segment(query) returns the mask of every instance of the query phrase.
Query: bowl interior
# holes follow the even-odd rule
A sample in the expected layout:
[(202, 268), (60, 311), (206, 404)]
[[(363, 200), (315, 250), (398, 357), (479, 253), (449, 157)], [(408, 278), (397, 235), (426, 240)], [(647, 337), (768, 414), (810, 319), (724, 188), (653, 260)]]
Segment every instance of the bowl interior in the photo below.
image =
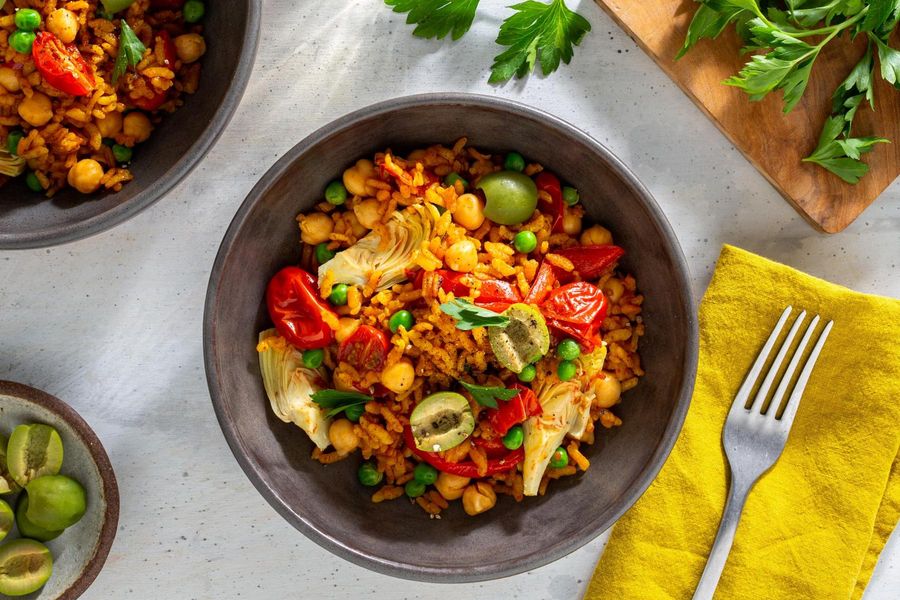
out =
[(257, 0), (239, 0), (208, 7), (203, 22), (209, 49), (202, 60), (202, 71), (198, 93), (185, 97), (185, 104), (173, 114), (165, 116), (148, 141), (136, 147), (131, 170), (135, 179), (125, 185), (121, 192), (86, 196), (66, 187), (50, 200), (27, 189), (22, 176), (0, 187), (0, 249), (35, 247), (66, 242), (99, 232), (129, 218), (158, 199), (187, 174), (209, 149), (237, 106), (255, 53), (258, 13)]
[[(118, 493), (109, 461), (97, 438), (76, 413), (58, 400), (31, 388), (0, 381), (0, 431), (7, 439), (14, 427), (21, 424), (42, 423), (54, 427), (61, 436), (64, 450), (64, 457), (61, 473), (79, 481), (85, 489), (87, 496), (87, 511), (80, 521), (66, 530), (57, 538), (45, 543), (51, 551), (54, 561), (52, 575), (44, 587), (25, 597), (37, 599), (75, 598), (89, 586), (104, 563), (116, 530), (118, 516)], [(14, 509), (19, 496), (2, 496)], [(20, 537), (16, 527), (3, 542)]]
[[(350, 560), (392, 575), (439, 581), (477, 580), (516, 573), (550, 562), (579, 547), (610, 526), (650, 483), (675, 438), (689, 397), (696, 353), (692, 302), (680, 251), (649, 196), (603, 147), (558, 120), (514, 104), (487, 99), (433, 97), (378, 106), (346, 118), (307, 139), (283, 158), (251, 193), (229, 230), (214, 268), (206, 316), (207, 369), (214, 403), (227, 438), (246, 472), (275, 508), (307, 535)], [(313, 447), (302, 431), (273, 417), (261, 383), (255, 346), (258, 332), (269, 325), (262, 299), (268, 278), (281, 267), (299, 261), (299, 244), (295, 215), (320, 200), (321, 190), (356, 159), (390, 147), (398, 151), (437, 143), (450, 144), (464, 134), (472, 145), (485, 151), (519, 151), (530, 161), (540, 162), (579, 189), (590, 218), (609, 227), (627, 253), (622, 268), (635, 274), (644, 297), (646, 332), (641, 351), (647, 375), (616, 410), (625, 423), (620, 429), (602, 431), (588, 453), (593, 465), (584, 475), (552, 483), (548, 495), (517, 502), (502, 496), (496, 508), (476, 518), (467, 517), (456, 502), (438, 521), (403, 500), (371, 504), (370, 491), (356, 483), (357, 459), (325, 467), (308, 458)]]

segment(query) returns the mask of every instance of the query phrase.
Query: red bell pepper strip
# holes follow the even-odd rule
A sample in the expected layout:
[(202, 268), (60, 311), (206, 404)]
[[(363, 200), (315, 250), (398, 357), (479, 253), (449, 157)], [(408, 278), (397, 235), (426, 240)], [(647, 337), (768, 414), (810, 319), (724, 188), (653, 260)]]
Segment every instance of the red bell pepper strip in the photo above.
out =
[(583, 278), (592, 279), (597, 277), (605, 271), (626, 253), (621, 247), (610, 244), (604, 245), (576, 246), (555, 251), (555, 253), (568, 259), (573, 263), (575, 269)]
[(551, 291), (556, 280), (556, 277), (553, 266), (545, 260), (541, 265), (537, 273), (530, 289), (523, 302), (529, 304), (537, 305), (541, 304)]
[[(479, 296), (474, 300), (474, 304), (496, 312), (503, 312), (509, 305), (523, 301), (514, 285), (504, 280), (491, 279), (482, 281), (479, 290)], [(457, 297), (464, 297), (469, 295), (471, 288), (462, 281), (466, 274), (444, 269), (433, 270), (434, 276), (439, 277), (439, 285), (444, 292), (452, 293)], [(412, 280), (415, 289), (421, 289), (425, 274), (425, 270), (419, 270), (415, 274), (407, 273), (407, 277)]]
[(437, 453), (423, 451), (417, 448), (411, 428), (407, 426), (404, 430), (404, 440), (407, 447), (418, 457), (440, 471), (468, 478), (478, 478), (508, 471), (524, 460), (524, 447), (512, 451), (500, 458), (488, 460), (486, 473), (479, 473), (477, 465), (471, 461), (467, 461), (455, 463), (445, 460)]
[(368, 325), (360, 325), (351, 335), (340, 344), (338, 351), (339, 360), (347, 363), (359, 370), (376, 371), (382, 368), (388, 353), (389, 342), (385, 333), (378, 329)]
[(589, 350), (597, 343), (597, 335), (608, 310), (608, 301), (604, 294), (594, 285), (583, 281), (568, 284), (553, 290), (540, 307), (548, 326), (559, 333), (566, 334), (574, 338)]
[(37, 35), (32, 47), (32, 55), (35, 65), (46, 83), (64, 93), (74, 96), (83, 96), (91, 94), (96, 86), (93, 71), (74, 44), (65, 45), (59, 38), (49, 32), (41, 31)]
[(513, 426), (523, 422), (532, 416), (540, 415), (543, 411), (532, 389), (515, 382), (511, 387), (519, 390), (519, 393), (508, 401), (502, 402), (498, 408), (489, 410), (487, 417), (492, 428), (501, 436), (506, 434)]
[(317, 284), (314, 277), (298, 267), (286, 267), (280, 271), (269, 281), (266, 292), (266, 301), (269, 314), (278, 333), (296, 348), (302, 350), (321, 348), (326, 346), (333, 340), (333, 331), (324, 321), (323, 314), (328, 313), (334, 314), (326, 303), (319, 297)]
[(538, 191), (545, 191), (550, 195), (552, 203), (551, 208), (551, 214), (553, 218), (553, 222), (551, 230), (552, 233), (558, 233), (563, 232), (563, 220), (565, 212), (565, 204), (559, 179), (554, 175), (548, 172), (544, 171), (535, 176), (535, 183)]
[(498, 458), (508, 453), (508, 449), (504, 446), (501, 438), (496, 438), (486, 439), (482, 437), (474, 438), (472, 443), (477, 447), (483, 450), (488, 458)]

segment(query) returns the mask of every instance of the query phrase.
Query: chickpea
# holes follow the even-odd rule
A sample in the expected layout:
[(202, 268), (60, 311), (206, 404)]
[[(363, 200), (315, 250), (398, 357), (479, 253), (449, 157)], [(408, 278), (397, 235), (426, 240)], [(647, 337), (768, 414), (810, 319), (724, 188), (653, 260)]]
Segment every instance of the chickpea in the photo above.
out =
[(99, 188), (101, 179), (104, 174), (103, 168), (97, 160), (89, 159), (84, 159), (77, 162), (68, 172), (67, 180), (70, 186), (85, 194), (91, 194)]
[(369, 230), (360, 223), (354, 212), (348, 211), (343, 214), (343, 216), (346, 222), (349, 226), (353, 234), (357, 238), (361, 238), (367, 234)]
[(582, 216), (580, 210), (573, 210), (566, 207), (562, 224), (564, 232), (571, 236), (576, 236), (581, 233), (582, 223)]
[(26, 98), (18, 105), (18, 112), (21, 118), (33, 126), (38, 127), (45, 125), (51, 120), (53, 113), (51, 102), (49, 97), (39, 92), (34, 92), (31, 97)]
[(49, 14), (46, 21), (46, 26), (48, 30), (59, 38), (63, 43), (68, 44), (74, 41), (78, 33), (79, 25), (76, 16), (70, 11), (64, 8), (58, 8)]
[(470, 231), (473, 231), (481, 227), (485, 219), (484, 210), (484, 203), (477, 195), (467, 193), (458, 197), (453, 212), (453, 217), (456, 223)]
[(352, 167), (344, 171), (342, 178), (345, 187), (351, 194), (359, 196), (371, 195), (368, 187), (365, 183), (366, 179), (374, 176), (375, 172), (374, 164), (370, 161), (365, 159), (361, 159)]
[(610, 278), (603, 284), (603, 291), (610, 302), (614, 304), (619, 302), (625, 291), (624, 286), (621, 281), (615, 278)]
[(349, 317), (344, 317), (339, 320), (338, 328), (335, 334), (335, 338), (338, 343), (342, 342), (353, 334), (361, 323), (356, 319)]
[(473, 516), (487, 511), (495, 506), (496, 502), (496, 494), (491, 485), (485, 482), (480, 481), (466, 487), (462, 497), (463, 508), (468, 515)]
[(332, 232), (334, 228), (334, 223), (330, 216), (323, 213), (316, 212), (301, 217), (300, 223), (301, 239), (306, 244), (314, 245), (329, 241)]
[(474, 270), (478, 262), (477, 250), (474, 243), (469, 240), (465, 239), (455, 243), (447, 249), (444, 257), (444, 261), (447, 266), (454, 271), (467, 273)]
[(581, 245), (601, 245), (612, 244), (613, 240), (611, 232), (603, 226), (598, 225), (594, 225), (583, 232), (580, 238)]
[(96, 125), (102, 137), (107, 138), (113, 138), (121, 132), (123, 125), (123, 118), (122, 113), (115, 111), (105, 114), (105, 118), (96, 120)]
[(153, 127), (148, 116), (140, 112), (131, 112), (124, 116), (123, 121), (123, 134), (134, 139), (135, 143), (140, 143), (146, 141), (150, 137)]
[(184, 63), (192, 63), (198, 60), (206, 51), (206, 44), (204, 39), (201, 35), (194, 33), (179, 35), (173, 41), (178, 58)]
[(381, 383), (392, 392), (397, 393), (405, 392), (411, 388), (415, 379), (415, 371), (411, 361), (406, 358), (401, 358), (400, 360), (382, 371), (381, 376)]
[(360, 224), (368, 229), (373, 229), (381, 220), (381, 207), (379, 201), (374, 198), (369, 198), (355, 205), (353, 211)]
[(15, 70), (9, 67), (0, 67), (0, 85), (8, 91), (11, 92), (17, 92), (21, 90), (21, 85)]
[(332, 422), (329, 428), (328, 435), (330, 441), (335, 450), (342, 455), (348, 454), (354, 450), (359, 446), (359, 439), (354, 430), (353, 424), (348, 419), (342, 418)]
[(615, 376), (604, 371), (601, 376), (596, 378), (592, 384), (592, 387), (596, 395), (593, 402), (596, 407), (603, 408), (609, 408), (618, 403), (621, 395), (621, 384)]
[(463, 496), (464, 491), (470, 482), (470, 478), (460, 476), (444, 472), (440, 472), (434, 485), (443, 498), (449, 501), (456, 500)]

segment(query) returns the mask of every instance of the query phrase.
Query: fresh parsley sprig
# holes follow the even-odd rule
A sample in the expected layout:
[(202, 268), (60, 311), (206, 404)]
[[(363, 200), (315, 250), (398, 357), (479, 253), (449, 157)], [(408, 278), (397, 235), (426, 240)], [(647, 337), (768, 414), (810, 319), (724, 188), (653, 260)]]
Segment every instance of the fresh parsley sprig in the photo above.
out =
[(470, 301), (463, 299), (454, 299), (440, 305), (441, 311), (457, 320), (456, 328), (465, 331), (471, 330), (477, 327), (506, 327), (509, 323), (509, 318), (484, 308), (474, 305)]
[[(509, 7), (515, 12), (505, 19), (500, 28), (496, 43), (508, 48), (495, 57), (491, 68), (490, 83), (503, 83), (514, 77), (522, 78), (533, 72), (538, 61), (545, 76), (557, 70), (561, 61), (568, 65), (574, 54), (574, 46), (579, 45), (585, 34), (591, 30), (590, 24), (584, 17), (568, 8), (564, 0), (550, 0), (546, 2), (527, 0)], [(470, 29), (476, 15), (479, 0), (384, 0), (396, 13), (407, 13), (406, 23), (416, 25), (413, 34), (419, 37), (441, 39), (450, 34), (453, 40), (458, 40)]]
[(117, 54), (112, 75), (112, 82), (115, 84), (120, 77), (125, 74), (128, 68), (134, 68), (141, 60), (146, 48), (130, 27), (123, 17), (120, 26), (120, 33)]
[(368, 395), (357, 392), (329, 389), (316, 392), (309, 397), (323, 409), (328, 409), (326, 417), (333, 417), (351, 407), (365, 404), (373, 400), (373, 397)]
[(495, 386), (483, 386), (469, 383), (460, 380), (459, 382), (472, 396), (477, 403), (488, 408), (498, 408), (497, 399), (505, 401), (510, 400), (520, 392), (518, 390)]

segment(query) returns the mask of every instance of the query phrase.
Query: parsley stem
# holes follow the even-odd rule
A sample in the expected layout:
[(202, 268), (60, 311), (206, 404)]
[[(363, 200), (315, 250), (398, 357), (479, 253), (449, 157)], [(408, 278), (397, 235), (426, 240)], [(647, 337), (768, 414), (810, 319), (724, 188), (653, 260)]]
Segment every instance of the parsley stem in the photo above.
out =
[(862, 19), (869, 10), (869, 6), (865, 6), (862, 10), (851, 18), (836, 25), (812, 30), (807, 30), (788, 34), (795, 38), (809, 37), (817, 35), (823, 35), (828, 34), (825, 43), (831, 40), (838, 33)]

